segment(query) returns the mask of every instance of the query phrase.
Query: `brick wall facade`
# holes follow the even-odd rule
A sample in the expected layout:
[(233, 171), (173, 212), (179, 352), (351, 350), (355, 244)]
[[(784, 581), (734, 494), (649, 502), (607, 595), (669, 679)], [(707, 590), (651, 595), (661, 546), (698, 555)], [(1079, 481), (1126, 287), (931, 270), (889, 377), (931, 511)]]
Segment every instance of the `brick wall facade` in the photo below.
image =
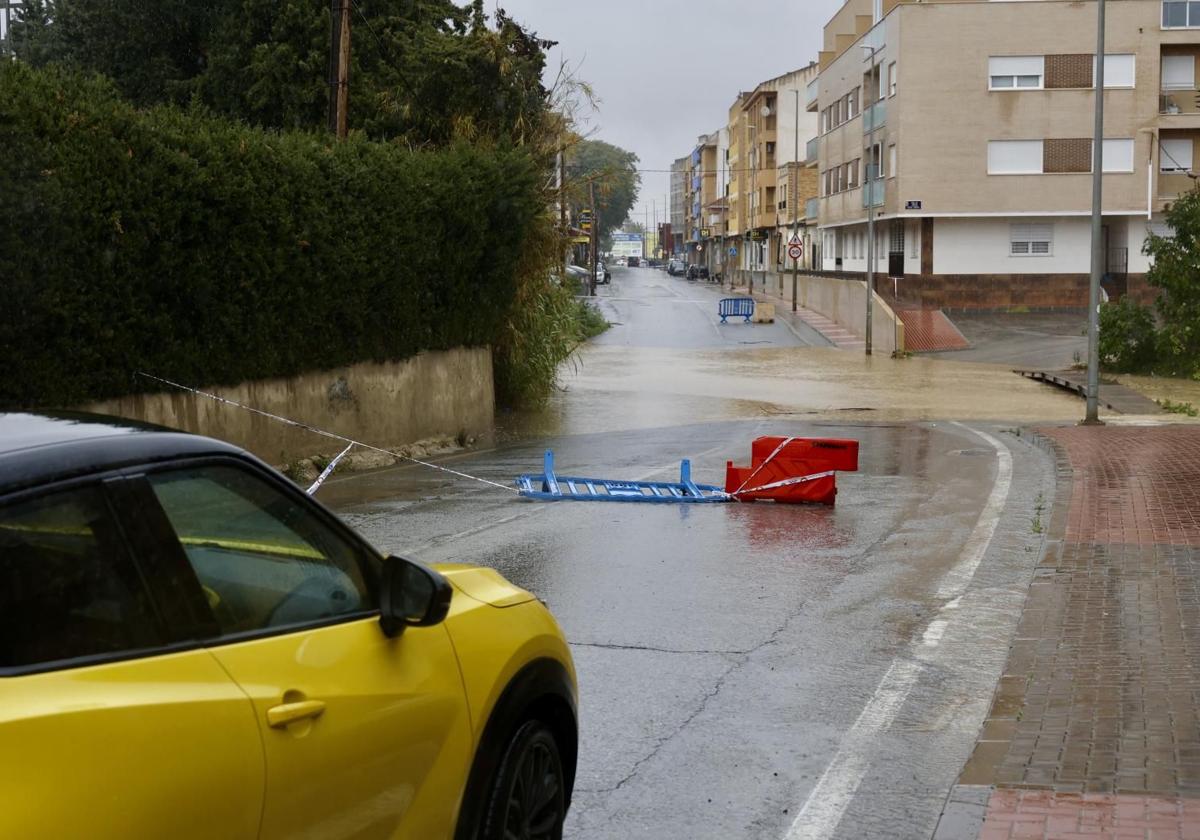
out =
[(1049, 173), (1089, 173), (1092, 168), (1092, 142), (1090, 138), (1068, 138), (1066, 139), (1044, 139), (1043, 144), (1043, 171)]
[[(1023, 306), (1033, 309), (1052, 308), (1087, 308), (1090, 278), (1088, 274), (1001, 274), (971, 275), (905, 275), (898, 282), (900, 304), (932, 309), (999, 309)], [(1156, 291), (1145, 284), (1144, 275), (1130, 274), (1127, 281), (1128, 295), (1145, 304), (1154, 300)], [(879, 283), (878, 291), (890, 298), (891, 282)], [(1109, 294), (1119, 294), (1119, 290), (1109, 289)]]
[(1060, 54), (1044, 56), (1044, 88), (1049, 89), (1076, 88), (1089, 88), (1093, 86), (1094, 58), (1092, 54)]

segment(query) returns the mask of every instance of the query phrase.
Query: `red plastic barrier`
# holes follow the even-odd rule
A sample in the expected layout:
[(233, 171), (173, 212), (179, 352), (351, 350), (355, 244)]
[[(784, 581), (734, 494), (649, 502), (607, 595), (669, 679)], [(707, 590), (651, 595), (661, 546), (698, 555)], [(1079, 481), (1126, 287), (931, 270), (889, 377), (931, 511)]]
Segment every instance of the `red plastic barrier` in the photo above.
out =
[(859, 442), (854, 440), (770, 437), (760, 437), (753, 442), (751, 464), (747, 467), (738, 467), (727, 461), (726, 492), (743, 501), (768, 500), (784, 503), (812, 503), (833, 504), (837, 493), (835, 471), (857, 471)]

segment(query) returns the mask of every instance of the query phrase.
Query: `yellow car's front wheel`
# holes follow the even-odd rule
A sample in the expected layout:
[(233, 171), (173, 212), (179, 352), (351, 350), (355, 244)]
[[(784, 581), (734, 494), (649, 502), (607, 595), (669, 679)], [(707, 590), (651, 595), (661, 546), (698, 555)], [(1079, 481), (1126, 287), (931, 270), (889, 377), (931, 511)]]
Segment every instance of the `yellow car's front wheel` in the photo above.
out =
[(490, 793), (484, 825), (483, 840), (561, 840), (566, 811), (566, 780), (559, 746), (552, 730), (540, 720), (525, 721), (517, 730), (509, 743)]

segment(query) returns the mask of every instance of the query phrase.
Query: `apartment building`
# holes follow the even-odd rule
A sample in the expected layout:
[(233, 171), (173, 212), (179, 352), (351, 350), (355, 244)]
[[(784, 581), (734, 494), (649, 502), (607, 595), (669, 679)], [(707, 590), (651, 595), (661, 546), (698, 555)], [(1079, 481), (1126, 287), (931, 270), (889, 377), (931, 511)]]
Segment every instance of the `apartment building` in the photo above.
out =
[(720, 242), (723, 232), (718, 227), (722, 222), (722, 208), (724, 201), (724, 176), (728, 145), (728, 131), (723, 127), (708, 134), (701, 135), (688, 160), (686, 188), (687, 192), (686, 249), (687, 259), (690, 264), (707, 265), (712, 272), (720, 269)]
[[(1090, 258), (1092, 135), (1096, 72), (1095, 45), (1096, 3), (1073, 0), (986, 2), (982, 0), (849, 0), (825, 27), (818, 82), (807, 94), (807, 109), (820, 119), (814, 158), (821, 196), (808, 207), (820, 226), (818, 264), (828, 272), (864, 272), (867, 266), (867, 213), (876, 208), (876, 272), (895, 277), (900, 299), (937, 307), (1080, 306), (1086, 303)], [(1104, 72), (1105, 121), (1103, 154), (1105, 287), (1110, 294), (1143, 293), (1147, 259), (1141, 251), (1148, 232), (1164, 232), (1162, 209), (1195, 182), (1191, 172), (1200, 134), (1200, 94), (1195, 83), (1200, 55), (1200, 4), (1183, 0), (1108, 0)]]
[(672, 254), (682, 254), (684, 250), (684, 241), (687, 213), (686, 208), (687, 194), (686, 190), (688, 158), (682, 157), (672, 162), (670, 169), (669, 218), (671, 229), (671, 242), (664, 244)]

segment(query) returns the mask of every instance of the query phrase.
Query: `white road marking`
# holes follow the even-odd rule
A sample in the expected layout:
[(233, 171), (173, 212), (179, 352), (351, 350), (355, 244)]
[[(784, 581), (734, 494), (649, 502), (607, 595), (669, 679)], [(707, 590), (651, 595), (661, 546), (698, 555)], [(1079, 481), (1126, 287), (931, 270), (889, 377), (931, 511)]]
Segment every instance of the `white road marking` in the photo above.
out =
[(943, 577), (937, 593), (938, 598), (953, 598), (961, 595), (971, 581), (982, 559), (993, 536), (1010, 490), (1012, 475), (1012, 456), (1006, 445), (993, 436), (955, 421), (953, 425), (972, 432), (986, 441), (995, 450), (997, 457), (997, 471), (992, 490), (976, 524), (965, 544), (959, 562)]
[(910, 644), (910, 654), (894, 659), (868, 703), (843, 738), (833, 758), (808, 796), (785, 836), (785, 840), (826, 840), (833, 835), (871, 764), (878, 736), (890, 727), (920, 676), (923, 666), (918, 658), (922, 648), (937, 646), (950, 623), (944, 614), (959, 607), (959, 598), (974, 575), (994, 534), (1011, 486), (1012, 454), (1003, 443), (990, 435), (957, 422), (953, 424), (975, 434), (989, 443), (997, 454), (997, 471), (992, 490), (956, 564), (943, 576), (937, 591), (938, 597), (951, 598), (928, 627), (919, 643)]
[(932, 621), (922, 636), (922, 643), (927, 647), (935, 647), (939, 644), (949, 622), (947, 619), (937, 619)]

